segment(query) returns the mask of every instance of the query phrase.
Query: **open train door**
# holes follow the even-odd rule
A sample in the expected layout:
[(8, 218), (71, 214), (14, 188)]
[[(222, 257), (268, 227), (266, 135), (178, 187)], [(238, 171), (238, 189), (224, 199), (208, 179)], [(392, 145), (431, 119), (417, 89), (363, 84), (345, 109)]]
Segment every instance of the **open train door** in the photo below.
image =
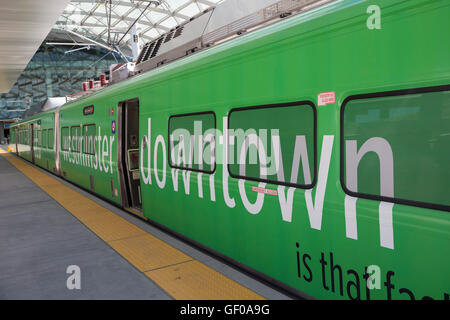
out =
[(17, 127), (15, 127), (14, 129), (15, 135), (14, 133), (15, 139), (15, 152), (18, 156), (19, 154), (18, 144), (19, 136), (19, 131)]
[(118, 108), (118, 156), (120, 185), (122, 197), (122, 206), (138, 213), (142, 213), (142, 205), (140, 181), (139, 154), (139, 101), (137, 98), (125, 101), (119, 103)]

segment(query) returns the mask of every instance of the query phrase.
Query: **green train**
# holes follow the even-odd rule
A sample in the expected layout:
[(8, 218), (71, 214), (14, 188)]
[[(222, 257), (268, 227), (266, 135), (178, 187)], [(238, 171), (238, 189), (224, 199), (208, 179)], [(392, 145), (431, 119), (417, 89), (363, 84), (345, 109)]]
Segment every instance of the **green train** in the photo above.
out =
[(322, 299), (450, 299), (450, 43), (443, 36), (450, 27), (450, 2), (446, 0), (342, 0), (287, 18), (282, 21), (108, 87), (95, 93), (12, 125), (10, 149), (21, 157), (169, 230), (298, 295)]

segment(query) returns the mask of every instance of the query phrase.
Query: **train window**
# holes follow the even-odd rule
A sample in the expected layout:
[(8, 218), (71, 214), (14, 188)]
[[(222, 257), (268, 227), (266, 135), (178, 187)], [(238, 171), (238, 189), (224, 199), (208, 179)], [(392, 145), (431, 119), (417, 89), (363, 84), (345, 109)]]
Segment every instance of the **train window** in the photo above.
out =
[(53, 149), (54, 145), (54, 130), (52, 129), (48, 129), (48, 146), (47, 144), (48, 149)]
[(42, 132), (41, 130), (37, 130), (36, 128), (35, 132), (36, 136), (36, 145), (40, 147), (41, 146), (42, 138)]
[(47, 146), (47, 131), (45, 128), (43, 131), (42, 129), (41, 138), (41, 146), (42, 148), (46, 148)]
[(90, 155), (95, 155), (95, 142), (96, 130), (96, 126), (95, 124), (92, 124), (88, 125), (84, 125), (83, 128), (83, 153)]
[(67, 127), (62, 127), (61, 130), (61, 150), (65, 151), (69, 151), (70, 149), (70, 135), (69, 128)]
[(29, 138), (30, 140), (29, 142), (33, 144), (33, 146), (37, 146), (38, 144), (38, 131), (35, 127), (33, 130), (32, 136), (31, 133)]
[(212, 174), (215, 170), (216, 165), (215, 156), (216, 130), (216, 120), (214, 112), (201, 112), (203, 113), (184, 114), (171, 116), (169, 119), (169, 138), (170, 144), (169, 151), (169, 163), (171, 167), (176, 168), (201, 172)]
[(346, 192), (353, 196), (446, 210), (450, 210), (450, 199), (447, 194), (450, 189), (450, 85), (444, 86), (353, 96), (344, 101), (341, 111), (341, 157), (341, 181)]
[(228, 123), (228, 169), (231, 176), (235, 178), (264, 182), (301, 188), (312, 188), (315, 182), (316, 170), (316, 111), (313, 103), (308, 101), (300, 102), (232, 109), (229, 114)]
[(81, 127), (79, 126), (73, 126), (72, 125), (70, 135), (71, 133), (71, 151), (73, 152), (80, 153), (81, 139)]

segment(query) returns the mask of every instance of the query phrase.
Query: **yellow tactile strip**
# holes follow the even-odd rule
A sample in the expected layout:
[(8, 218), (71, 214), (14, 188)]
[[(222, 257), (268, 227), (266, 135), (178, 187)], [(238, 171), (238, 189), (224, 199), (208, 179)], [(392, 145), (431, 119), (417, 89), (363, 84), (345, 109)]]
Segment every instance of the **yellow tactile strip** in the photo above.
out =
[(162, 241), (105, 208), (37, 169), (23, 160), (1, 149), (0, 154), (80, 221), (133, 265), (156, 283), (175, 299), (213, 300), (255, 300), (264, 299), (263, 297), (207, 266)]
[[(215, 271), (211, 272), (211, 268), (195, 260), (146, 272), (144, 273), (155, 282), (166, 290), (166, 292), (172, 296), (183, 297), (180, 299), (206, 300), (210, 298), (210, 293), (214, 291), (215, 299), (219, 300), (236, 299), (240, 299), (244, 296), (250, 299), (259, 300), (264, 298), (256, 294), (252, 291), (244, 287), (233, 281), (229, 281), (229, 279), (220, 273)], [(216, 286), (220, 283), (220, 289)]]
[(143, 272), (160, 268), (192, 260), (191, 257), (178, 250), (172, 248), (171, 246), (149, 234), (145, 234), (136, 237), (132, 237), (116, 241), (109, 242), (110, 246), (120, 253), (138, 269)]

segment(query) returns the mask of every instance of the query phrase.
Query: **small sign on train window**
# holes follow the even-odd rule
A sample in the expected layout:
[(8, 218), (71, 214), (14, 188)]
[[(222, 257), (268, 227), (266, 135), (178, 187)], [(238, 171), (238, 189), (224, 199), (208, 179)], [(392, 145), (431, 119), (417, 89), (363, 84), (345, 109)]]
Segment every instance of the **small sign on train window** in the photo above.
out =
[(83, 109), (83, 113), (86, 117), (86, 115), (90, 115), (94, 113), (94, 106), (92, 105), (90, 106), (84, 107)]

